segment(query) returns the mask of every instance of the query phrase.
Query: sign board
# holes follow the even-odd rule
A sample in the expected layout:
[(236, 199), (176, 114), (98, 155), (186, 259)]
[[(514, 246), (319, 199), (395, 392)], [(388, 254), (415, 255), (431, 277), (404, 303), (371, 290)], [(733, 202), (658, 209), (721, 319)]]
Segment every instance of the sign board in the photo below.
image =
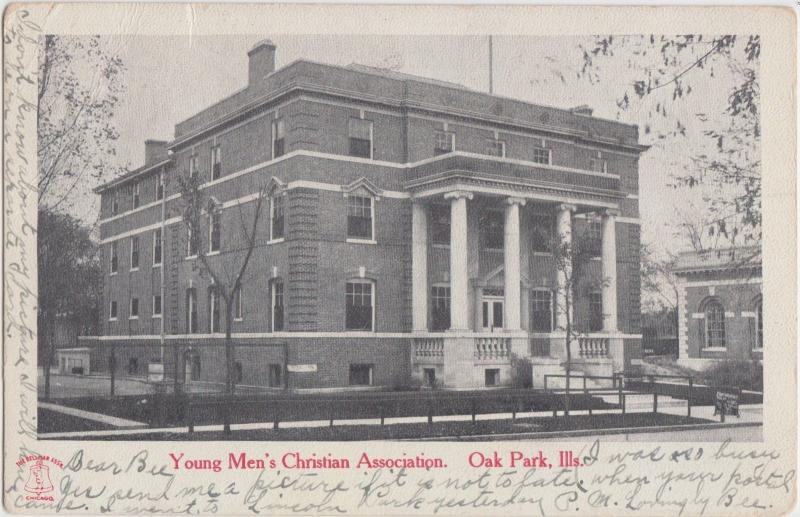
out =
[(317, 371), (317, 364), (295, 364), (293, 365), (287, 365), (287, 371), (294, 373), (308, 373)]
[(148, 363), (148, 382), (162, 382), (164, 379), (164, 365), (161, 363)]
[(738, 392), (733, 392), (717, 391), (715, 401), (715, 410), (714, 415), (732, 415), (739, 416), (739, 396)]

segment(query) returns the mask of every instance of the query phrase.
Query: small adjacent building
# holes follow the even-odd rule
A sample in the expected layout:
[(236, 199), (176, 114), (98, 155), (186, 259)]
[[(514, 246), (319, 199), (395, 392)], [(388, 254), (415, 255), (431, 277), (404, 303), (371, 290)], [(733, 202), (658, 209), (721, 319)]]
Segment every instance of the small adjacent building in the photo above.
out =
[(674, 271), (679, 280), (679, 362), (691, 367), (705, 367), (711, 361), (727, 359), (738, 360), (761, 360), (763, 356), (762, 280), (761, 250), (759, 246), (685, 253), (679, 257)]

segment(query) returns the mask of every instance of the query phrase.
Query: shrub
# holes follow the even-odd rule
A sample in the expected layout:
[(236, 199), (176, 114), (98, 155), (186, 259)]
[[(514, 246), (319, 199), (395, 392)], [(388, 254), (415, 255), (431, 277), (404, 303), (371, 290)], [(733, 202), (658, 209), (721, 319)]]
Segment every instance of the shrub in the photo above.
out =
[(532, 371), (532, 364), (529, 358), (518, 356), (512, 353), (510, 362), (511, 364), (511, 386), (515, 388), (530, 388), (533, 386)]
[(759, 362), (754, 361), (724, 360), (713, 365), (700, 374), (704, 382), (711, 386), (735, 386), (743, 389), (757, 391), (763, 391), (763, 365)]

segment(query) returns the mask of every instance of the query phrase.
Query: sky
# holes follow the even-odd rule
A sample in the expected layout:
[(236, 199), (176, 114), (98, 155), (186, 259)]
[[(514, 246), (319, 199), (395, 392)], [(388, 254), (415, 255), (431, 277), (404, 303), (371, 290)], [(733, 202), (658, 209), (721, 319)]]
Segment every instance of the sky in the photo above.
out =
[[(110, 37), (106, 43), (124, 61), (127, 91), (119, 107), (117, 120), (121, 134), (118, 152), (119, 164), (134, 168), (144, 164), (144, 139), (173, 139), (175, 124), (244, 87), (247, 82), (247, 52), (257, 41), (269, 37), (277, 45), (276, 62), (278, 69), (300, 58), (338, 65), (354, 63), (391, 68), (403, 72), (457, 83), (476, 90), (489, 91), (489, 48), (487, 36), (372, 36), (263, 35), (251, 34), (235, 36), (144, 36)], [(640, 201), (642, 241), (654, 245), (658, 251), (687, 249), (688, 242), (674, 235), (679, 213), (696, 220), (704, 210), (703, 191), (670, 188), (672, 174), (681, 174), (690, 163), (689, 156), (710, 143), (701, 133), (718, 122), (727, 102), (727, 92), (733, 85), (731, 75), (719, 69), (713, 78), (703, 71), (694, 71), (692, 94), (674, 103), (668, 87), (621, 112), (616, 104), (633, 78), (628, 62), (632, 59), (646, 66), (659, 66), (660, 54), (621, 56), (603, 60), (596, 82), (576, 77), (583, 56), (578, 45), (587, 41), (585, 37), (495, 36), (493, 40), (493, 93), (530, 102), (564, 108), (586, 104), (593, 108), (596, 116), (640, 125), (640, 142), (653, 146), (640, 159)], [(676, 116), (687, 126), (685, 137), (656, 138), (657, 133), (668, 131)], [(98, 200), (89, 194), (82, 217), (86, 220), (96, 220)], [(664, 120), (651, 114), (655, 105), (666, 103), (670, 112)], [(655, 131), (644, 135), (644, 125), (650, 125)], [(702, 123), (696, 115), (703, 112), (707, 121)]]

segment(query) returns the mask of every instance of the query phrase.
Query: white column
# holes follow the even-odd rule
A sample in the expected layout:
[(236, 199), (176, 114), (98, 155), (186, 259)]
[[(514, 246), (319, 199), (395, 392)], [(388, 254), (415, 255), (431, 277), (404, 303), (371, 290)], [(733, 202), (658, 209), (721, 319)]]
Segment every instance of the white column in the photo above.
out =
[(521, 317), (520, 268), (520, 206), (525, 205), (525, 199), (510, 197), (506, 201), (504, 228), (504, 330), (517, 331), (521, 328), (520, 321)]
[[(576, 205), (566, 204), (562, 204), (558, 206), (557, 224), (557, 231), (560, 244), (556, 259), (561, 264), (558, 264), (557, 279), (557, 290), (555, 294), (555, 303), (556, 325), (557, 330), (565, 331), (567, 326), (567, 292), (570, 282), (567, 280), (571, 277), (572, 269), (571, 257), (572, 247), (572, 214), (576, 209)], [(574, 301), (572, 296), (570, 296), (570, 312), (574, 315)]]
[(412, 204), (412, 323), (414, 332), (424, 332), (428, 330), (427, 318), (428, 314), (427, 249), (427, 215), (426, 208), (422, 203), (415, 201)]
[(450, 252), (450, 284), (451, 330), (465, 331), (469, 329), (468, 276), (467, 219), (467, 200), (472, 199), (472, 192), (457, 191), (445, 194), (445, 199), (451, 199)]
[(617, 212), (613, 210), (606, 210), (602, 216), (601, 232), (602, 236), (602, 292), (603, 326), (603, 332), (613, 333), (618, 330), (617, 311), (617, 270), (615, 228)]

